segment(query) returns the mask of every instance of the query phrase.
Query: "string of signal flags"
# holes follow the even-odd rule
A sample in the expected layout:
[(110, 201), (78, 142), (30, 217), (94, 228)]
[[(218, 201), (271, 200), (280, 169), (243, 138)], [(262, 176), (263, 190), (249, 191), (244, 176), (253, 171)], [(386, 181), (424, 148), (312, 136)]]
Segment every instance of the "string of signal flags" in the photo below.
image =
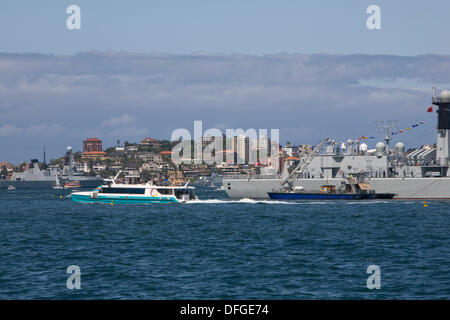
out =
[[(401, 134), (412, 130), (425, 124), (425, 122), (424, 121), (420, 121), (416, 123), (415, 123), (408, 127), (403, 129), (395, 130), (393, 130), (389, 133), (393, 136)], [(360, 137), (354, 138), (353, 140), (359, 141), (364, 140), (375, 139), (375, 136), (362, 136)], [(429, 113), (433, 112), (433, 107), (431, 106), (427, 108), (427, 112), (429, 112)]]

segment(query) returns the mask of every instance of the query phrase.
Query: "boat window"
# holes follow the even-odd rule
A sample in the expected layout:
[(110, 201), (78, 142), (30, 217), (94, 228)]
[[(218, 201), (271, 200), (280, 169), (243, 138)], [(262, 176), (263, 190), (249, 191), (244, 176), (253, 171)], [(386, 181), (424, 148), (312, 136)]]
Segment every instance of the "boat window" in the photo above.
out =
[(191, 198), (195, 198), (195, 195), (194, 197), (193, 192), (188, 189), (175, 189), (175, 196), (179, 199), (181, 199), (182, 195), (190, 195)]
[(172, 189), (157, 189), (157, 190), (160, 194), (167, 195), (171, 195), (172, 193)]
[(107, 193), (112, 194), (110, 193), (127, 194), (145, 194), (145, 189), (143, 188), (122, 188), (109, 187), (105, 188), (100, 189), (100, 193)]

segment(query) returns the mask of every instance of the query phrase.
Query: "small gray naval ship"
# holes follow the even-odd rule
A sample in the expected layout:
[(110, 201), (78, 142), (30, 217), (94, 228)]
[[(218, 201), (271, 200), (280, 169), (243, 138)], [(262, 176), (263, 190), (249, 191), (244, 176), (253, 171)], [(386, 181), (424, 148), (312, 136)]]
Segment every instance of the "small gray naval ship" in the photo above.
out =
[(404, 144), (400, 142), (390, 149), (390, 136), (387, 130), (384, 142), (377, 142), (375, 150), (367, 150), (367, 145), (354, 141), (346, 145), (338, 144), (328, 139), (324, 140), (323, 151), (311, 157), (305, 157), (300, 160), (300, 164), (294, 169), (290, 168), (291, 172), (285, 172), (281, 175), (242, 175), (223, 178), (223, 187), (230, 198), (253, 198), (257, 199), (268, 198), (268, 192), (279, 190), (286, 181), (288, 175), (294, 187), (309, 190), (317, 190), (324, 184), (339, 186), (344, 178), (357, 174), (363, 174), (367, 183), (379, 193), (395, 193), (395, 199), (450, 199), (450, 181), (449, 158), (450, 142), (449, 138), (450, 130), (450, 91), (445, 90), (440, 93), (439, 97), (433, 94), (432, 103), (438, 107), (438, 118), (436, 147), (425, 147), (406, 153)]
[(44, 168), (41, 170), (37, 159), (31, 159), (31, 163), (28, 169), (21, 173), (14, 172), (10, 180), (0, 180), (0, 189), (5, 189), (11, 186), (17, 189), (47, 188), (51, 188), (59, 185), (63, 185), (67, 182), (72, 181), (79, 181), (81, 188), (94, 188), (102, 184), (103, 180), (99, 177), (88, 177), (83, 175), (83, 173), (78, 173), (74, 165), (74, 156), (72, 152), (72, 148), (69, 146), (66, 153), (62, 170), (56, 166), (47, 167), (44, 160)]

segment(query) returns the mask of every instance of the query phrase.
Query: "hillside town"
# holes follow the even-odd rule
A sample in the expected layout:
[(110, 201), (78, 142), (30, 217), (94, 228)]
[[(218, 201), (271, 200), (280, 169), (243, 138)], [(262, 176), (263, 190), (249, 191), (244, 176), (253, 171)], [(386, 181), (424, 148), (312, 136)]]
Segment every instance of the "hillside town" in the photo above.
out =
[[(307, 145), (294, 146), (289, 143), (282, 147), (273, 143), (265, 135), (254, 141), (245, 135), (230, 138), (209, 136), (202, 137), (198, 142), (190, 141), (192, 151), (190, 159), (183, 158), (181, 164), (175, 164), (172, 160), (172, 152), (179, 141), (160, 140), (148, 137), (142, 139), (139, 143), (125, 141), (122, 145), (119, 139), (115, 145), (104, 149), (102, 140), (95, 137), (87, 138), (82, 141), (82, 151), (73, 152), (74, 162), (74, 171), (85, 176), (97, 176), (103, 178), (109, 178), (120, 172), (120, 178), (128, 183), (137, 183), (150, 181), (156, 183), (167, 181), (173, 184), (181, 184), (187, 181), (196, 182), (205, 182), (213, 175), (220, 176), (227, 176), (239, 174), (276, 174), (286, 165), (292, 165), (311, 150), (311, 146)], [(4, 161), (0, 163), (0, 179), (9, 180), (14, 172), (22, 172), (29, 168), (31, 163), (14, 164)], [(62, 168), (65, 160), (64, 155), (57, 159), (39, 161), (39, 167), (44, 168)], [(278, 151), (278, 159), (274, 153)], [(217, 146), (210, 152), (212, 146)]]

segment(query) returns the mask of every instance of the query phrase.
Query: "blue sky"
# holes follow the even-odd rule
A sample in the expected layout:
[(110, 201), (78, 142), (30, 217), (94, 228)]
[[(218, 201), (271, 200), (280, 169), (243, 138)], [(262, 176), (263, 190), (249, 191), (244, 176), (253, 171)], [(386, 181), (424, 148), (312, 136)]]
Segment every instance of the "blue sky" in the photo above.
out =
[[(225, 1), (207, 0), (162, 0), (158, 1), (146, 0), (111, 1), (107, 0), (42, 0), (38, 1), (2, 0), (0, 14), (1, 52), (72, 53), (90, 50), (120, 50), (138, 52), (192, 53), (192, 52), (265, 54), (270, 53), (355, 53), (412, 55), (428, 53), (449, 54), (448, 33), (450, 29), (450, 2), (445, 0), (418, 1), (414, 0), (379, 1), (353, 0), (318, 0), (314, 1), (284, 0), (229, 0)], [(70, 31), (65, 28), (66, 9), (69, 4), (79, 4), (82, 14), (82, 28), (78, 31)], [(367, 30), (366, 25), (366, 8), (373, 3), (381, 7), (382, 30)]]
[[(401, 138), (408, 147), (435, 142), (435, 115), (424, 112), (429, 105), (433, 78), (443, 87), (450, 87), (450, 44), (448, 40), (450, 1), (440, 1), (262, 1), (3, 1), (0, 6), (0, 160), (17, 162), (40, 156), (45, 143), (49, 157), (60, 157), (68, 144), (80, 151), (82, 139), (92, 136), (102, 138), (106, 147), (118, 140), (140, 141), (143, 137), (169, 138), (172, 130), (182, 127), (192, 130), (193, 120), (203, 120), (205, 128), (280, 128), (280, 142), (316, 143), (326, 136), (342, 139), (375, 134), (375, 122), (379, 120), (399, 120), (399, 127), (407, 127), (419, 121), (426, 121), (424, 126)], [(81, 7), (81, 30), (67, 30), (65, 9), (73, 3)], [(366, 26), (366, 9), (371, 3), (381, 6), (381, 30), (368, 30)]]

